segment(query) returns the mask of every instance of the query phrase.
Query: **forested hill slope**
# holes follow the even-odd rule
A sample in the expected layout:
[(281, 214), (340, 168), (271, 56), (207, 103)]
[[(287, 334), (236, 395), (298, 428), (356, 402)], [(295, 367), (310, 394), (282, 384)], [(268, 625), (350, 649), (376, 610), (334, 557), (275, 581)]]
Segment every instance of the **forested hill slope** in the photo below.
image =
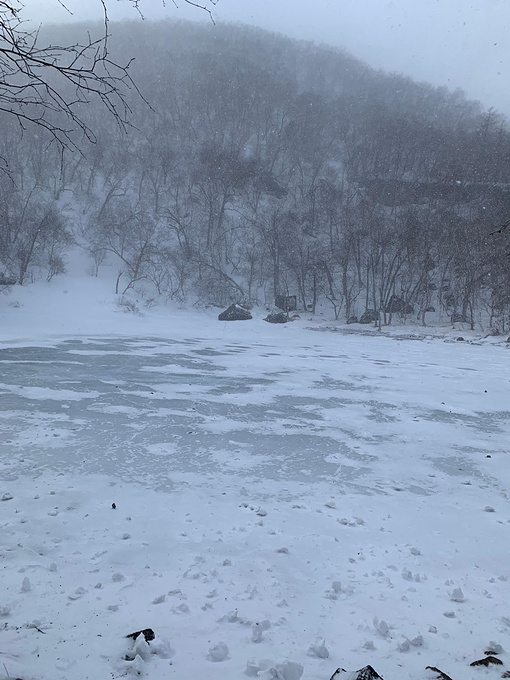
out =
[[(427, 314), (489, 323), (504, 330), (510, 311), (510, 270), (504, 236), (489, 236), (510, 214), (510, 134), (505, 120), (493, 110), (485, 111), (458, 91), (453, 92), (375, 71), (343, 52), (244, 27), (135, 21), (111, 26), (111, 56), (123, 63), (134, 57), (130, 70), (139, 91), (127, 91), (131, 126), (124, 132), (97, 102), (83, 107), (83, 115), (97, 136), (96, 144), (81, 143), (82, 153), (61, 153), (40, 131), (28, 128), (21, 138), (18, 126), (4, 114), (0, 128), (0, 155), (9, 162), (9, 172), (0, 176), (0, 268), (24, 284), (42, 275), (51, 277), (65, 270), (66, 250), (77, 242), (90, 253), (92, 275), (109, 263), (119, 271), (118, 291), (134, 288), (172, 298), (197, 298), (206, 304), (271, 303), (276, 294), (297, 294), (300, 306), (314, 309), (318, 300), (326, 300), (336, 318), (348, 320), (374, 309), (384, 323), (412, 313), (424, 321)], [(62, 43), (86, 27), (53, 28)]]

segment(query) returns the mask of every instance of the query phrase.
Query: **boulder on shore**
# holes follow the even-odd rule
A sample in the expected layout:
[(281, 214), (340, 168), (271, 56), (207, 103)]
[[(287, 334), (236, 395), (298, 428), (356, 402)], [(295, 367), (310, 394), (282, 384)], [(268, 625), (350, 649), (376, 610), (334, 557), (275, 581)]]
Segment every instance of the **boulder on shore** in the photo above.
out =
[(249, 311), (239, 305), (234, 303), (221, 313), (220, 313), (217, 320), (224, 321), (249, 320), (253, 318)]
[(285, 312), (280, 312), (276, 311), (269, 314), (264, 320), (270, 323), (275, 323), (279, 324), (286, 323), (290, 320)]
[(359, 320), (359, 324), (368, 324), (373, 323), (379, 321), (379, 311), (372, 309), (367, 309), (363, 314)]

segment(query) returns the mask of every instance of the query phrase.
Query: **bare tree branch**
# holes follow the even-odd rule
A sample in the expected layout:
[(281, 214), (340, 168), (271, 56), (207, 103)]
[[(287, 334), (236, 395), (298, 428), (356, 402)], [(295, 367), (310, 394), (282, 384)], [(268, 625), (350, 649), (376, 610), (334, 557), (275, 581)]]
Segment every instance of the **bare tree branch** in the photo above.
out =
[(497, 234), (501, 234), (505, 232), (510, 225), (510, 219), (509, 219), (498, 229), (490, 233), (491, 236)]
[[(106, 0), (97, 0), (102, 8), (104, 29), (99, 39), (88, 35), (86, 40), (68, 45), (50, 44), (41, 46), (39, 30), (28, 28), (26, 21), (22, 15), (24, 7), (22, 0), (0, 0), (0, 110), (14, 117), (23, 131), (28, 124), (33, 124), (49, 132), (53, 139), (64, 148), (77, 148), (77, 132), (83, 134), (90, 142), (95, 142), (96, 138), (83, 113), (85, 105), (98, 98), (123, 130), (128, 129), (130, 109), (126, 97), (128, 90), (134, 90), (143, 99), (129, 72), (130, 62), (121, 65), (110, 57), (108, 42), (109, 38), (109, 20)], [(185, 3), (207, 12), (212, 19), (212, 11), (206, 4), (216, 5), (219, 0), (204, 0), (205, 4), (201, 5), (191, 0), (184, 0)], [(143, 0), (128, 0), (138, 12)], [(72, 13), (66, 4), (66, 0), (56, 0), (67, 12)]]
[[(209, 15), (213, 23), (215, 23), (214, 20), (213, 13), (212, 15), (212, 10), (205, 5), (196, 3), (191, 0), (184, 0), (186, 3), (192, 6), (207, 12)], [(219, 0), (209, 0), (210, 3), (214, 6), (218, 5)], [(174, 0), (174, 5), (175, 3), (177, 7), (177, 3)]]

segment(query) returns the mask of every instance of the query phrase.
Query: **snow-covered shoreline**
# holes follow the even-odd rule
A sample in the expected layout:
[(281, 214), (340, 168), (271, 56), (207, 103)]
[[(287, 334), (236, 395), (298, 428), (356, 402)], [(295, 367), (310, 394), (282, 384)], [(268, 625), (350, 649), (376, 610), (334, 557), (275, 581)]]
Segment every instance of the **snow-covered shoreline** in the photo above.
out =
[(261, 323), (267, 312), (262, 308), (253, 309), (254, 320), (247, 322), (218, 322), (219, 308), (196, 308), (175, 303), (147, 305), (147, 301), (132, 294), (132, 301), (140, 313), (130, 313), (121, 303), (122, 296), (113, 294), (114, 284), (111, 277), (61, 276), (48, 283), (42, 282), (26, 286), (15, 286), (4, 290), (0, 297), (0, 343), (56, 337), (115, 335), (123, 337), (137, 335), (171, 336), (176, 334), (183, 336), (192, 332), (203, 338), (260, 338), (265, 337), (271, 341), (282, 332), (297, 334), (310, 330), (339, 333), (343, 335), (393, 337), (397, 339), (415, 339), (456, 341), (459, 336), (468, 341), (505, 346), (510, 333), (492, 336), (482, 329), (469, 330), (468, 324), (453, 324), (446, 322), (424, 326), (417, 323), (395, 324), (378, 330), (371, 325), (350, 325), (332, 320), (331, 311), (326, 309), (316, 316), (303, 313), (298, 321), (284, 326)]

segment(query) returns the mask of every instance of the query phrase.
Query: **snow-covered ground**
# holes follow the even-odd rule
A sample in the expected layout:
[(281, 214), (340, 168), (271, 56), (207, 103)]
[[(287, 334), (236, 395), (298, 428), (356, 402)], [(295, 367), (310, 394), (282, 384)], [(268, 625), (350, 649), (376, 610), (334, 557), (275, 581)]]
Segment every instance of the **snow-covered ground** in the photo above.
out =
[[(351, 671), (370, 664), (387, 680), (436, 677), (426, 666), (436, 666), (456, 680), (500, 677), (510, 664), (510, 501), (510, 398), (509, 346), (501, 339), (483, 341), (464, 331), (394, 330), (392, 335), (313, 332), (333, 325), (302, 320), (283, 326), (265, 324), (261, 314), (249, 322), (217, 322), (216, 311), (201, 312), (154, 308), (137, 317), (119, 310), (103, 280), (67, 279), (15, 290), (0, 302), (0, 677), (28, 680), (77, 680), (144, 676), (152, 680), (195, 678), (238, 680), (245, 677), (292, 679), (328, 680), (339, 666)], [(469, 667), (490, 648), (499, 653), (503, 666)], [(124, 636), (148, 627), (156, 634), (150, 644)]]

